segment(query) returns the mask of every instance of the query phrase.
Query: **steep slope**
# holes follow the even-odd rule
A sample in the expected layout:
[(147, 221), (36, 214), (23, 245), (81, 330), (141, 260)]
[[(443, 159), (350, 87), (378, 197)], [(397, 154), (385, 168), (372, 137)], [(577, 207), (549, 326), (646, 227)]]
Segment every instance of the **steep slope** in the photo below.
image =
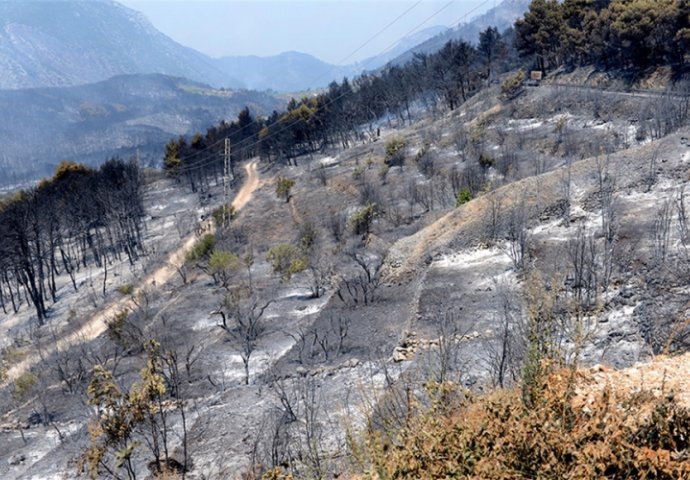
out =
[(0, 3), (0, 64), (3, 74), (0, 78), (0, 88), (9, 89), (52, 86), (69, 86), (97, 82), (119, 74), (156, 73), (185, 77), (217, 86), (239, 86), (239, 82), (215, 68), (209, 59), (202, 54), (178, 44), (155, 29), (142, 14), (109, 0), (87, 1), (68, 0), (64, 1), (6, 1)]
[[(687, 282), (675, 282), (673, 268), (686, 265), (674, 226), (667, 274), (652, 265), (650, 226), (658, 202), (674, 198), (679, 187), (687, 186), (688, 128), (660, 140), (650, 141), (644, 120), (632, 122), (632, 115), (659, 101), (658, 96), (541, 85), (509, 101), (498, 99), (498, 85), (479, 94), (452, 113), (395, 130), (383, 124), (381, 139), (301, 160), (298, 166), (267, 166), (250, 202), (243, 207), (223, 242), (250, 262), (235, 274), (238, 289), (250, 281), (260, 303), (271, 301), (264, 317), (266, 329), (251, 357), (250, 385), (244, 385), (239, 345), (222, 327), (215, 313), (229, 293), (199, 269), (147, 285), (146, 305), (132, 311), (132, 333), (157, 338), (182, 355), (197, 353), (181, 395), (195, 408), (189, 412), (189, 453), (194, 465), (190, 478), (217, 472), (218, 478), (232, 478), (255, 462), (270, 465), (264, 457), (277, 424), (296, 451), (304, 450), (303, 417), (285, 423), (284, 407), (316, 419), (323, 459), (346, 458), (346, 435), (366, 424), (360, 413), (386, 399), (410, 403), (406, 392), (429, 392), (416, 386), (440, 377), (477, 389), (489, 383), (503, 339), (503, 315), (512, 320), (516, 340), (524, 322), (522, 288), (528, 282), (512, 264), (506, 238), (519, 208), (525, 210), (530, 263), (551, 278), (552, 268), (567, 276), (569, 249), (580, 231), (589, 233), (601, 253), (599, 189), (597, 178), (604, 171), (615, 177), (616, 217), (620, 223), (617, 265), (582, 354), (582, 363), (628, 367), (652, 354), (645, 332), (666, 327), (652, 321), (687, 317)], [(71, 472), (68, 460), (80, 455), (88, 441), (83, 412), (89, 375), (77, 361), (116, 345), (105, 335), (58, 353), (47, 338), (44, 358), (32, 370), (39, 379), (20, 408), (14, 407), (12, 385), (4, 386), (0, 437), (7, 448), (0, 452), (0, 477), (35, 478), (50, 472)], [(184, 237), (197, 219), (220, 204), (222, 186), (216, 181), (205, 209), (197, 208), (197, 199), (165, 179), (148, 192), (151, 221), (145, 241), (160, 254), (143, 259), (143, 267), (114, 266), (105, 282), (103, 274), (83, 272), (85, 280), (107, 285), (108, 298), (94, 297), (102, 305), (122, 297), (121, 287), (157, 271)], [(346, 284), (327, 284), (321, 298), (311, 298), (312, 272), (297, 273), (288, 284), (276, 275), (266, 253), (275, 245), (298, 238), (302, 225), (315, 225), (329, 265)], [(457, 208), (451, 171), (466, 172), (478, 162), (468, 138), (453, 135), (481, 128), (485, 151), (496, 161), (484, 174), (501, 188), (481, 190), (474, 199)], [(50, 317), (51, 333), (75, 329), (99, 308), (90, 303), (88, 283), (72, 294), (66, 274), (62, 275), (63, 294)], [(347, 222), (368, 198), (380, 200), (385, 208), (374, 220), (369, 236), (347, 232)], [(406, 163), (383, 171), (386, 140), (402, 135), (407, 140)], [(142, 355), (126, 354), (117, 368), (118, 381), (129, 386), (143, 364)], [(24, 308), (4, 322), (9, 342), (30, 326), (31, 312)], [(683, 377), (657, 371), (649, 389), (682, 388)], [(273, 178), (284, 175), (296, 180), (289, 202), (276, 198)], [(74, 393), (63, 393), (55, 364), (74, 374)], [(571, 183), (569, 221), (558, 211), (566, 178)], [(50, 413), (53, 424), (25, 427), (35, 411)], [(144, 445), (137, 449), (137, 469), (143, 473), (151, 458)], [(424, 170), (419, 148), (431, 138), (431, 166)], [(507, 361), (518, 369), (523, 346), (517, 339)], [(588, 158), (606, 143), (613, 152), (608, 160)], [(366, 273), (374, 271), (373, 295), (362, 294)], [(648, 180), (651, 156), (658, 153), (653, 186)], [(496, 209), (497, 231), (489, 232), (492, 206)], [(574, 159), (565, 177), (564, 154)], [(631, 375), (631, 386), (651, 374)], [(458, 334), (444, 335), (452, 321)], [(347, 471), (334, 461), (328, 469)], [(302, 457), (286, 453), (287, 463)], [(551, 422), (549, 432), (558, 433), (558, 424)], [(171, 412), (170, 425), (181, 425)], [(175, 439), (175, 456), (182, 458)]]
[(389, 49), (378, 55), (370, 57), (360, 63), (367, 69), (375, 69), (380, 67), (408, 51), (429, 40), (437, 36), (442, 35), (450, 30), (449, 27), (438, 25), (422, 29), (417, 32), (403, 38)]
[(172, 137), (202, 131), (222, 119), (233, 118), (247, 105), (254, 114), (267, 113), (282, 106), (282, 101), (270, 95), (245, 91), (215, 90), (205, 85), (183, 79), (153, 74), (146, 75), (118, 76), (103, 82), (83, 86), (0, 91), (0, 118), (14, 119), (0, 126), (0, 141), (3, 145), (2, 170), (0, 174), (0, 185), (38, 177), (49, 174), (60, 160), (69, 159), (89, 163), (101, 162), (112, 155), (131, 156), (138, 150), (144, 163), (154, 163), (159, 159), (162, 146)]
[(512, 26), (516, 19), (520, 17), (528, 8), (531, 0), (503, 0), (501, 3), (484, 14), (477, 17), (468, 22), (447, 30), (413, 47), (391, 60), (391, 64), (401, 65), (411, 60), (415, 53), (432, 53), (441, 49), (446, 42), (453, 40), (462, 40), (473, 43), (477, 43), (480, 32), (488, 27), (495, 26), (500, 32)]

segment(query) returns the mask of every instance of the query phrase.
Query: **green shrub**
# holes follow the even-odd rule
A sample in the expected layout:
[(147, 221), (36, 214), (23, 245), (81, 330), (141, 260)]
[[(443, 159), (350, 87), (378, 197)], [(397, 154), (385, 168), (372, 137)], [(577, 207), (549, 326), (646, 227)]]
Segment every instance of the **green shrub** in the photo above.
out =
[(130, 295), (133, 293), (134, 289), (133, 285), (130, 283), (125, 283), (116, 288), (118, 292), (123, 295)]
[(214, 248), (216, 244), (216, 239), (215, 235), (211, 234), (205, 234), (194, 246), (186, 255), (186, 260), (189, 262), (196, 262), (200, 261), (209, 257)]
[(291, 191), (295, 184), (295, 180), (284, 177), (279, 177), (276, 182), (276, 186), (275, 190), (277, 197), (285, 200), (285, 202), (289, 202)]
[(115, 314), (113, 318), (106, 320), (107, 329), (107, 333), (110, 339), (118, 345), (125, 346), (124, 337), (124, 330), (125, 322), (128, 316), (128, 312), (124, 310)]
[(404, 162), (404, 158), (406, 143), (405, 139), (401, 137), (393, 137), (386, 142), (385, 149), (385, 163), (390, 166), (402, 166)]
[(390, 158), (397, 154), (401, 150), (405, 148), (406, 142), (404, 138), (400, 137), (393, 137), (386, 142), (385, 148), (385, 152), (386, 158)]
[(241, 268), (241, 263), (240, 258), (235, 254), (231, 252), (220, 250), (214, 250), (209, 257), (208, 266), (209, 272), (213, 277), (216, 282), (220, 282), (224, 287), (228, 286), (231, 275)]
[(377, 208), (376, 204), (370, 203), (364, 207), (355, 212), (350, 221), (351, 228), (355, 234), (359, 235), (368, 234), (370, 231), (372, 223), (376, 216), (377, 212)]
[(7, 371), (13, 366), (20, 362), (24, 358), (24, 354), (16, 348), (12, 346), (8, 346), (0, 351), (0, 383), (6, 380)]
[(514, 74), (510, 76), (502, 83), (501, 87), (501, 91), (504, 96), (508, 98), (513, 98), (523, 91), (523, 83), (526, 77), (524, 70), (520, 70)]
[(274, 272), (281, 274), (281, 280), (286, 282), (290, 280), (291, 276), (304, 270), (309, 266), (308, 259), (304, 256), (299, 248), (291, 244), (280, 244), (271, 248), (268, 253), (266, 258), (271, 264)]
[(212, 213), (215, 225), (219, 228), (223, 226), (223, 219), (225, 215), (228, 221), (233, 220), (236, 216), (236, 211), (234, 206), (230, 205), (222, 205), (214, 210)]
[(304, 221), (306, 222), (301, 223), (299, 227), (298, 243), (300, 248), (305, 254), (312, 250), (312, 249), (316, 243), (318, 235), (317, 229), (313, 223), (309, 221)]
[(14, 390), (13, 394), (16, 399), (23, 399), (31, 390), (38, 380), (38, 377), (32, 372), (28, 371), (23, 373), (15, 380), (14, 385)]
[(457, 193), (456, 198), (456, 207), (458, 207), (472, 200), (472, 193), (469, 187), (464, 187)]
[(354, 180), (359, 180), (363, 177), (364, 173), (364, 169), (365, 170), (363, 166), (358, 166), (356, 167), (355, 167), (352, 173), (352, 176)]

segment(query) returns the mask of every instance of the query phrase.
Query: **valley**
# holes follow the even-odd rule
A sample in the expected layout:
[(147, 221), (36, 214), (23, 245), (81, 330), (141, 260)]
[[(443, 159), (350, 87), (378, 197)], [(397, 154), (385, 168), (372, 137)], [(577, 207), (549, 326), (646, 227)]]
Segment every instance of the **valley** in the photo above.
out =
[[(166, 348), (187, 359), (189, 371), (184, 383), (188, 453), (195, 467), (189, 471), (188, 478), (229, 478), (256, 462), (264, 464), (270, 451), (265, 448), (286, 434), (283, 455), (298, 455), (293, 449), (309, 449), (304, 428), (318, 428), (319, 464), (306, 464), (299, 468), (326, 468), (338, 472), (344, 466), (337, 459), (348, 449), (342, 421), (351, 422), (353, 429), (367, 418), (362, 416), (367, 406), (379, 401), (387, 385), (412, 384), (427, 379), (451, 381), (480, 390), (511, 382), (518, 376), (519, 343), (505, 351), (505, 341), (519, 341), (520, 319), (530, 311), (525, 295), (545, 295), (544, 292), (526, 293), (534, 274), (528, 268), (553, 284), (558, 296), (548, 301), (564, 303), (563, 308), (577, 308), (569, 303), (578, 290), (566, 286), (577, 273), (573, 247), (591, 242), (593, 266), (605, 261), (605, 240), (598, 182), (603, 177), (614, 187), (617, 241), (609, 279), (602, 279), (593, 288), (595, 307), (575, 316), (581, 324), (564, 324), (560, 341), (567, 356), (577, 355), (578, 365), (607, 364), (618, 368), (635, 365), (670, 347), (679, 351), (687, 338), (681, 278), (685, 275), (683, 232), (675, 227), (668, 229), (667, 257), (661, 264), (650, 219), (667, 202), (675, 202), (688, 179), (685, 129), (657, 140), (636, 134), (643, 126), (637, 121), (630, 123), (630, 116), (659, 101), (659, 98), (557, 86), (527, 89), (515, 99), (505, 102), (491, 90), (473, 98), (457, 111), (434, 118), (422, 117), (408, 126), (381, 129), (381, 140), (300, 160), (299, 166), (280, 167), (250, 162), (240, 184), (234, 187), (236, 216), (228, 229), (215, 232), (216, 241), (242, 258), (251, 255), (251, 266), (236, 269), (227, 288), (190, 264), (182, 256), (210, 229), (191, 231), (197, 219), (209, 214), (222, 198), (221, 184), (209, 190), (213, 201), (183, 222), (184, 213), (199, 197), (165, 179), (156, 180), (148, 188), (148, 250), (151, 253), (135, 268), (116, 268), (119, 275), (109, 278), (106, 298), (97, 300), (97, 308), (87, 306), (88, 295), (63, 294), (73, 299), (48, 317), (51, 334), (35, 337), (31, 330), (11, 330), (21, 360), (9, 370), (9, 381), (30, 370), (46, 372), (46, 387), (57, 394), (46, 397), (32, 387), (23, 400), (6, 411), (5, 422), (33, 411), (50, 411), (50, 420), (36, 426), (6, 423), (2, 434), (11, 451), (26, 451), (25, 460), (5, 472), (17, 478), (40, 478), (55, 467), (55, 458), (71, 458), (84, 448), (86, 412), (74, 417), (85, 385), (79, 372), (88, 367), (76, 359), (103, 358), (104, 353), (116, 362), (122, 383), (135, 378), (143, 351), (126, 342), (139, 337), (156, 338)], [(494, 152), (494, 164), (482, 173), (502, 185), (455, 208), (455, 191), (443, 182), (451, 182), (454, 164), (467, 173), (470, 162), (457, 155), (470, 145), (460, 132), (482, 125), (485, 151)], [(306, 225), (311, 225), (319, 248), (312, 261), (313, 268), (293, 274), (289, 282), (274, 273), (267, 254), (276, 244), (301, 238)], [(248, 385), (245, 385), (241, 341), (223, 328), (217, 311), (238, 307), (240, 316), (261, 309), (262, 333), (249, 357)], [(348, 219), (372, 197), (382, 206), (366, 234), (351, 233)], [(386, 142), (402, 137), (406, 145), (402, 165), (390, 167), (383, 177)], [(296, 181), (288, 202), (275, 197), (276, 178), (288, 176)], [(121, 334), (107, 334), (107, 322), (121, 308), (129, 312)], [(93, 319), (75, 328), (72, 321), (55, 323), (61, 310), (77, 311), (76, 318)], [(22, 342), (44, 342), (40, 356), (21, 356)], [(286, 425), (282, 417), (287, 400), (300, 418)], [(515, 257), (516, 240), (524, 239), (523, 259)], [(16, 325), (28, 325), (30, 310), (16, 317)], [(180, 449), (180, 432), (169, 440), (171, 448)], [(591, 114), (593, 103), (606, 113), (605, 119)], [(118, 294), (118, 286), (132, 283), (132, 293)], [(62, 383), (51, 372), (59, 365), (64, 375)], [(168, 419), (172, 426), (181, 420), (173, 411)], [(89, 274), (97, 286), (101, 280), (97, 271)], [(239, 294), (242, 304), (224, 303)], [(562, 205), (568, 190), (569, 212)], [(74, 393), (65, 393), (67, 378)]]
[(0, 159), (0, 188), (26, 183), (51, 174), (60, 161), (67, 159), (90, 165), (99, 165), (109, 158), (118, 157), (128, 159), (137, 155), (142, 166), (160, 166), (160, 152), (171, 137), (194, 134), (223, 119), (235, 117), (243, 108), (250, 108), (253, 112), (266, 114), (280, 107), (285, 102), (276, 96), (257, 92), (215, 89), (189, 80), (159, 75), (131, 75), (115, 77), (100, 83), (76, 87), (50, 88), (0, 91), (0, 116), (14, 119), (0, 128), (0, 138), (5, 148)]
[[(117, 11), (112, 36), (168, 54), (158, 73), (138, 71), (83, 85), (64, 64), (62, 74), (31, 76), (62, 85), (0, 90), (6, 194), (0, 197), (0, 479), (683, 478), (690, 476), (690, 10), (682, 2), (506, 0), (468, 24), (428, 29), (377, 58), (387, 65), (299, 95), (256, 92), (170, 75), (171, 65), (197, 69), (207, 58), (179, 46), (116, 2), (76, 3), (77, 16), (52, 5), (0, 6), (16, 18), (0, 31), (0, 54), (18, 46), (29, 49), (50, 36), (77, 43), (83, 16), (100, 19), (102, 11)], [(226, 80), (242, 69), (245, 80), (299, 90), (304, 72), (326, 76), (343, 71), (309, 56), (293, 52), (275, 58), (226, 57), (220, 75)], [(23, 26), (38, 25), (52, 9), (61, 17), (52, 27), (17, 42)], [(132, 46), (131, 62), (153, 60)]]

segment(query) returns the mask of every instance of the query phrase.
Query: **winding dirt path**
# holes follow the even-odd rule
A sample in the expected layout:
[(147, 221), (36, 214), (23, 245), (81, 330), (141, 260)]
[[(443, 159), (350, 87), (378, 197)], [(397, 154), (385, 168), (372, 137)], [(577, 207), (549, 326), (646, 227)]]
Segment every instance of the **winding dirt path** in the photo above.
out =
[(260, 186), (259, 177), (257, 167), (259, 162), (253, 161), (244, 166), (247, 176), (243, 185), (233, 200), (232, 205), (237, 211), (241, 210), (250, 200), (254, 191)]
[[(107, 331), (107, 321), (120, 311), (138, 308), (133, 300), (147, 288), (152, 286), (156, 287), (167, 284), (176, 274), (176, 265), (182, 264), (188, 251), (193, 247), (198, 238), (195, 232), (185, 238), (181, 246), (169, 254), (164, 264), (139, 281), (131, 296), (112, 301), (102, 307), (82, 326), (77, 330), (59, 339), (51, 345), (43, 346), (42, 354), (44, 358), (57, 351), (64, 351), (75, 344), (92, 340)], [(253, 161), (243, 166), (247, 176), (243, 184), (231, 204), (238, 212), (251, 200), (254, 191), (259, 187), (260, 183), (257, 166), (258, 161)], [(40, 360), (39, 354), (31, 353), (7, 371), (6, 383), (13, 381), (20, 375)], [(202, 229), (207, 232), (212, 233), (216, 230), (211, 218), (202, 224)]]

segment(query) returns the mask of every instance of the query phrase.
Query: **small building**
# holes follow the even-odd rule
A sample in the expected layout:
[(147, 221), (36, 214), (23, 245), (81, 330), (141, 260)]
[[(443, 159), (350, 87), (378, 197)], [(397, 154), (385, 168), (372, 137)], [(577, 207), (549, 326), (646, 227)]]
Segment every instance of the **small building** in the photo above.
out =
[(531, 70), (530, 73), (529, 77), (526, 82), (525, 82), (527, 86), (539, 86), (543, 77), (543, 72), (540, 70)]

